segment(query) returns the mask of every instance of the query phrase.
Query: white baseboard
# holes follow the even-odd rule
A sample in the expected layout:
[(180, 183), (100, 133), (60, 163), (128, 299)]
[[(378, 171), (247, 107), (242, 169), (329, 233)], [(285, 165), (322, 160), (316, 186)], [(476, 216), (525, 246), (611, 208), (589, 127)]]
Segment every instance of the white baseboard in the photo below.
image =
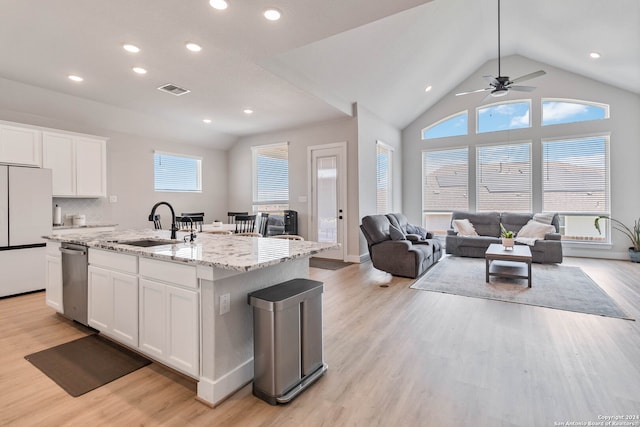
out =
[(251, 358), (217, 380), (212, 380), (208, 378), (201, 377), (197, 385), (197, 393), (198, 399), (211, 406), (215, 406), (234, 393), (252, 381), (254, 373), (253, 368), (253, 358)]

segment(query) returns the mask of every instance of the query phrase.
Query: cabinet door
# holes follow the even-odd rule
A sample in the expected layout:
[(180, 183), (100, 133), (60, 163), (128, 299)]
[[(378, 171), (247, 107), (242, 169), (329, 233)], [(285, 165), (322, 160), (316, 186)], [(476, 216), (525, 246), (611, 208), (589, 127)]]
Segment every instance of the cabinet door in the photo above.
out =
[(190, 374), (198, 375), (199, 371), (199, 313), (198, 294), (195, 292), (166, 285), (166, 314), (167, 318), (166, 337), (166, 353), (167, 363)]
[(138, 278), (132, 275), (115, 272), (111, 272), (111, 276), (113, 289), (113, 320), (111, 332), (114, 338), (123, 343), (134, 347), (138, 347)]
[(113, 317), (113, 286), (111, 278), (111, 273), (107, 270), (90, 265), (88, 268), (88, 321), (89, 325), (107, 334), (112, 327)]
[(164, 360), (165, 352), (165, 327), (166, 323), (165, 308), (165, 285), (144, 279), (139, 279), (139, 349), (153, 357)]
[(46, 255), (46, 304), (61, 313), (63, 312), (62, 289), (62, 268), (61, 257), (59, 256)]
[(52, 182), (53, 196), (76, 196), (76, 174), (73, 136), (46, 132), (43, 135), (43, 167), (48, 168), (52, 170)]
[(41, 131), (29, 128), (24, 128), (4, 125), (0, 125), (0, 163), (5, 163), (36, 166), (41, 166), (42, 162), (41, 135)]
[(106, 197), (106, 145), (104, 140), (100, 140), (84, 138), (77, 138), (75, 147), (76, 153), (76, 192), (77, 196), (92, 197)]

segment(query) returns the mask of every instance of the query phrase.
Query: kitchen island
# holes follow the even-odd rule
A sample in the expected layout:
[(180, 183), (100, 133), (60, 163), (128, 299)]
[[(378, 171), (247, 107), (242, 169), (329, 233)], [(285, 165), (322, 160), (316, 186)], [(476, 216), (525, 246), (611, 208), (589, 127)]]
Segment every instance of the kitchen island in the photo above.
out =
[[(248, 293), (295, 278), (308, 278), (309, 256), (336, 248), (336, 244), (230, 235), (199, 234), (194, 242), (183, 242), (188, 233), (178, 233), (178, 240), (169, 240), (169, 230), (130, 230), (120, 231), (47, 236), (47, 303), (63, 313), (65, 301), (59, 301), (57, 286), (61, 283), (55, 257), (61, 243), (73, 243), (88, 246), (88, 324), (105, 335), (197, 380), (198, 399), (213, 406), (251, 381), (253, 377), (253, 335), (252, 313), (247, 297)], [(132, 244), (156, 245), (147, 247)]]

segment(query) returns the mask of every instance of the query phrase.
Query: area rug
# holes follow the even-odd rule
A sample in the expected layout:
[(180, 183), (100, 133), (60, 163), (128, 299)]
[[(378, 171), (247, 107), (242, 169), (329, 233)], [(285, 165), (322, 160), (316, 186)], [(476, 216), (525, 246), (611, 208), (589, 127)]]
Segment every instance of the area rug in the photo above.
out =
[(69, 394), (75, 398), (151, 363), (149, 360), (98, 335), (94, 334), (67, 343), (25, 356), (25, 358), (55, 382)]
[(517, 279), (490, 277), (490, 283), (485, 283), (485, 260), (460, 257), (445, 257), (428, 271), (410, 287), (414, 289), (530, 305), (630, 320), (634, 320), (621, 309), (612, 298), (578, 267), (549, 264), (532, 264), (532, 287), (528, 288), (526, 279)]
[(337, 270), (348, 266), (354, 264), (352, 263), (336, 260), (321, 258), (311, 257), (309, 262), (309, 266), (311, 267), (330, 270)]

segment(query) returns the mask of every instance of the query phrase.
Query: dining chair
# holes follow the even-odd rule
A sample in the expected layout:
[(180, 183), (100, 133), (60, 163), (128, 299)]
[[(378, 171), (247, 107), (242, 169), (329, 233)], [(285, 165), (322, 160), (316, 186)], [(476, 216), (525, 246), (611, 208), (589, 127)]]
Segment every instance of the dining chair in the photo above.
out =
[(302, 236), (296, 235), (291, 235), (284, 234), (280, 235), (274, 235), (269, 237), (271, 238), (286, 239), (291, 240), (295, 240), (304, 241), (304, 239)]
[(260, 213), (258, 216), (259, 219), (258, 224), (258, 232), (262, 235), (260, 236), (266, 237), (267, 233), (267, 229), (269, 213)]
[(236, 216), (241, 215), (248, 215), (248, 212), (230, 212), (232, 211), (228, 212), (228, 223), (230, 224), (234, 224)]
[(256, 215), (235, 215), (235, 234), (242, 233), (251, 233), (255, 232)]
[(202, 228), (204, 220), (204, 212), (196, 212), (194, 213), (181, 213), (181, 227), (184, 226), (188, 226), (190, 225), (188, 220), (184, 220), (185, 216), (191, 218), (192, 222), (193, 225), (198, 227), (200, 232), (202, 232)]

